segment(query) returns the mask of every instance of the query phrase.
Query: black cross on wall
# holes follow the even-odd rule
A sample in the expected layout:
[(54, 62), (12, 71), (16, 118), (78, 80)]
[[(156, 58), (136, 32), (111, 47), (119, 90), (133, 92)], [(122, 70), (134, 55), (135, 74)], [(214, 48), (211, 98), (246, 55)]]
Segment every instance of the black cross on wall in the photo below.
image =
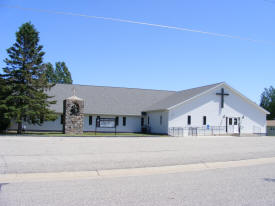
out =
[(224, 88), (222, 88), (220, 93), (216, 93), (216, 95), (220, 95), (221, 97), (221, 108), (224, 108), (224, 96), (229, 96), (229, 94), (224, 92)]

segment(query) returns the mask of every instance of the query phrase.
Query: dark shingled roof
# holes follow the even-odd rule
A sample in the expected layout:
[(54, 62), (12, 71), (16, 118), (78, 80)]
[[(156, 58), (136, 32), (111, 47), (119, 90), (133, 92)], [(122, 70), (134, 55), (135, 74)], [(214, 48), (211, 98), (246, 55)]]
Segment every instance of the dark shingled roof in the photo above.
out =
[(94, 86), (80, 85), (60, 84), (56, 84), (51, 90), (47, 92), (50, 96), (55, 96), (53, 99), (57, 100), (57, 104), (51, 105), (51, 109), (52, 109), (58, 113), (63, 113), (63, 100), (72, 96), (73, 96), (73, 88), (75, 88), (75, 93), (77, 97), (84, 99), (84, 114), (115, 115), (141, 115), (141, 113), (144, 109), (169, 96), (175, 93), (175, 91), (156, 90), (124, 88), (114, 87)]

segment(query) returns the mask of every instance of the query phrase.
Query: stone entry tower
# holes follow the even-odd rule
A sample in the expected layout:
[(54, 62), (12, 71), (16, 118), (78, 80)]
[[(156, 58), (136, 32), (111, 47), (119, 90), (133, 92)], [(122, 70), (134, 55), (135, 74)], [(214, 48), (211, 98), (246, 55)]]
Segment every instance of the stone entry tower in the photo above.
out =
[(63, 101), (63, 119), (64, 117), (63, 132), (65, 134), (81, 134), (83, 133), (84, 119), (84, 100), (80, 98), (79, 98), (74, 95), (74, 96), (68, 98)]

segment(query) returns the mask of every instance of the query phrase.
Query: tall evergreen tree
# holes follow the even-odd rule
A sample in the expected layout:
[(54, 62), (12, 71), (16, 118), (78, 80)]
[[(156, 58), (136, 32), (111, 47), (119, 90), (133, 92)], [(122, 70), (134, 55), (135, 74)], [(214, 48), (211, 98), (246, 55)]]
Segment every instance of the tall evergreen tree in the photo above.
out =
[(45, 64), (46, 69), (45, 72), (46, 77), (48, 81), (48, 82), (53, 84), (56, 83), (56, 78), (55, 69), (54, 69), (52, 64), (50, 63), (46, 63), (48, 64)]
[(265, 88), (263, 93), (261, 95), (261, 99), (260, 106), (264, 108), (265, 109), (271, 113), (267, 116), (267, 119), (271, 120), (275, 119), (275, 91), (274, 87), (270, 86), (270, 88)]
[(6, 115), (6, 113), (12, 110), (12, 108), (7, 102), (9, 95), (11, 95), (11, 91), (10, 88), (5, 79), (3, 79), (0, 75), (0, 132), (4, 131), (7, 129), (10, 124), (10, 120)]
[(68, 69), (68, 68), (65, 63), (66, 62), (56, 62), (56, 73), (57, 83), (70, 84), (72, 84), (73, 80), (72, 82), (71, 74)]
[(55, 120), (57, 117), (53, 110), (49, 110), (50, 104), (54, 104), (57, 102), (49, 100), (50, 96), (45, 93), (52, 85), (48, 83), (45, 73), (45, 68), (43, 65), (43, 59), (44, 53), (42, 50), (43, 46), (39, 45), (39, 33), (32, 24), (29, 22), (22, 25), (16, 33), (16, 42), (7, 50), (8, 56), (4, 61), (7, 66), (3, 68), (4, 74), (2, 75), (10, 89), (11, 93), (6, 100), (6, 104), (10, 105), (13, 109), (4, 115), (15, 120), (18, 125), (17, 133), (22, 134), (22, 123), (25, 121), (31, 124), (39, 124), (39, 125), (45, 121)]
[(71, 84), (73, 83), (70, 71), (69, 70), (65, 63), (66, 62), (56, 62), (55, 64), (55, 68), (52, 67), (54, 66), (50, 63), (47, 63), (46, 66), (46, 76), (49, 82), (52, 83), (57, 84), (55, 83), (64, 84)]

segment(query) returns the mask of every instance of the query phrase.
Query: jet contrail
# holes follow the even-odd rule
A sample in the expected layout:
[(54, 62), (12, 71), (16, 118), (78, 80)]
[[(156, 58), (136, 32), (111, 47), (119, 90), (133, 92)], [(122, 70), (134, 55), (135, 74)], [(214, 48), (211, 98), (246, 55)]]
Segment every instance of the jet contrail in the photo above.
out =
[(41, 9), (29, 8), (19, 6), (11, 5), (0, 4), (0, 6), (10, 8), (28, 11), (32, 11), (36, 12), (63, 15), (76, 16), (95, 19), (99, 19), (109, 21), (119, 22), (126, 23), (134, 24), (143, 25), (168, 29), (182, 31), (204, 34), (214, 36), (222, 37), (227, 38), (244, 40), (254, 42), (259, 42), (271, 44), (275, 44), (275, 42), (271, 41), (263, 40), (258, 40), (250, 38), (247, 38), (239, 36), (225, 34), (205, 31), (192, 29), (184, 27), (168, 26), (170, 25), (155, 24), (146, 22), (142, 22), (124, 19), (107, 17), (89, 15), (77, 13), (67, 12), (58, 11)]

